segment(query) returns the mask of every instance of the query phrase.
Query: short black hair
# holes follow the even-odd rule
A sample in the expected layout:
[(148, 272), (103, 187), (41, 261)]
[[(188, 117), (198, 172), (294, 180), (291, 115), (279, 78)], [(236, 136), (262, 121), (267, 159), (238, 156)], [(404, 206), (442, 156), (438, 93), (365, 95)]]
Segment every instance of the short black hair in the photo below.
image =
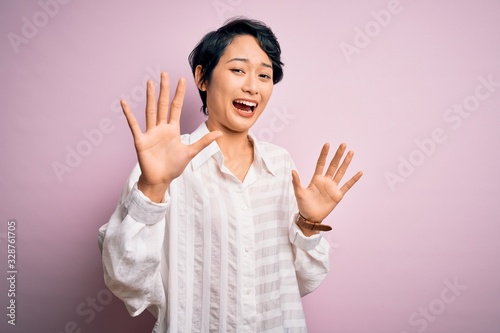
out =
[[(213, 71), (227, 47), (233, 41), (235, 37), (242, 35), (250, 35), (256, 38), (259, 45), (271, 60), (273, 73), (273, 85), (282, 80), (283, 76), (283, 64), (281, 60), (281, 49), (276, 37), (270, 28), (261, 21), (239, 17), (228, 20), (222, 27), (215, 31), (212, 31), (206, 34), (189, 55), (188, 59), (194, 76), (197, 65), (201, 65), (202, 69), (201, 77), (199, 83), (209, 83), (211, 79)], [(207, 97), (206, 91), (199, 90), (203, 105), (201, 109), (206, 116), (208, 114), (206, 101)]]

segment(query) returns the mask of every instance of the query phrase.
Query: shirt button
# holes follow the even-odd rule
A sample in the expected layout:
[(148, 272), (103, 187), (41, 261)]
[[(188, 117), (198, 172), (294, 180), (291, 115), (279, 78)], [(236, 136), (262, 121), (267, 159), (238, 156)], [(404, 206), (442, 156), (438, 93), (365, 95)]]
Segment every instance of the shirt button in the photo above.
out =
[(247, 209), (248, 209), (246, 205), (242, 205), (241, 208), (243, 211), (247, 211)]
[(250, 290), (249, 288), (245, 290), (245, 294), (248, 295), (252, 294), (251, 293), (251, 288)]
[(248, 252), (246, 253), (250, 252), (250, 247), (245, 247), (245, 252)]

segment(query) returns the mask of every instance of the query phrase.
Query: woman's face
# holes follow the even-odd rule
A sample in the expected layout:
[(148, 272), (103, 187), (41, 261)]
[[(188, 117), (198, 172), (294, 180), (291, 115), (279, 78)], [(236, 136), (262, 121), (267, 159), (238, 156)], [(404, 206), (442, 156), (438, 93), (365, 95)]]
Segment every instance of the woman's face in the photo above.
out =
[(227, 133), (238, 133), (247, 132), (257, 120), (264, 110), (271, 96), (273, 88), (272, 69), (272, 63), (266, 53), (262, 50), (254, 37), (249, 35), (239, 35), (227, 47), (213, 71), (210, 82), (202, 86), (207, 92), (208, 126), (210, 130), (220, 130)]

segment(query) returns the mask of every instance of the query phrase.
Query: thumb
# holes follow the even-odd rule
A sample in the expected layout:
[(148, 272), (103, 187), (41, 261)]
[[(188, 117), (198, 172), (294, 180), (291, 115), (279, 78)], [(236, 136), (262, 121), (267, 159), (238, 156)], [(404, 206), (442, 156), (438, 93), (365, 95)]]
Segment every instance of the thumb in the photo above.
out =
[(215, 131), (208, 133), (205, 135), (200, 139), (194, 143), (190, 145), (191, 152), (192, 156), (194, 156), (198, 154), (198, 153), (209, 145), (219, 137), (223, 135), (223, 133), (219, 131)]
[(302, 186), (300, 180), (300, 178), (297, 171), (296, 170), (292, 170), (292, 183), (294, 191), (296, 195), (302, 190)]

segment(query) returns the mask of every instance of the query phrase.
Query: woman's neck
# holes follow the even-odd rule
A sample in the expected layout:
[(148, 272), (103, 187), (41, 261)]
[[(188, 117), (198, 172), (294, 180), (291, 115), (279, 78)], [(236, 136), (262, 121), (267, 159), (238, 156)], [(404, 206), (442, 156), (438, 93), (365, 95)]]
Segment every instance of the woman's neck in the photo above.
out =
[(221, 150), (224, 157), (224, 164), (233, 174), (236, 177), (243, 183), (245, 177), (253, 162), (254, 156), (253, 144), (248, 137), (248, 131), (242, 132), (225, 131), (211, 124), (207, 120), (207, 126), (210, 131), (217, 130), (221, 130), (224, 134), (215, 140)]
[(244, 157), (248, 157), (249, 153), (253, 158), (253, 146), (251, 142), (248, 137), (248, 131), (240, 132), (232, 132), (218, 127), (211, 123), (207, 121), (206, 124), (209, 131), (219, 130), (224, 134), (216, 140), (217, 143), (223, 154), (225, 158), (230, 159), (238, 159)]

